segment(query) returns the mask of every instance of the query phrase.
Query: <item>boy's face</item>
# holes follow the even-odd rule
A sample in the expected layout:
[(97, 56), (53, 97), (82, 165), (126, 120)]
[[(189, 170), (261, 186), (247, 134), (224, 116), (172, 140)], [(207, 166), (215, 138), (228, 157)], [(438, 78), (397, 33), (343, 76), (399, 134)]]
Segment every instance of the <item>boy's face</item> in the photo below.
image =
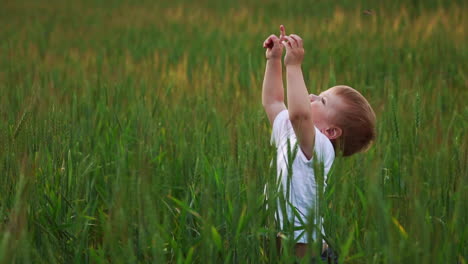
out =
[(330, 138), (329, 133), (326, 131), (332, 128), (336, 128), (334, 120), (336, 118), (336, 114), (343, 108), (344, 104), (343, 100), (339, 96), (335, 94), (334, 86), (318, 95), (311, 94), (309, 95), (311, 106), (311, 110), (314, 116), (312, 117), (314, 125), (324, 134)]

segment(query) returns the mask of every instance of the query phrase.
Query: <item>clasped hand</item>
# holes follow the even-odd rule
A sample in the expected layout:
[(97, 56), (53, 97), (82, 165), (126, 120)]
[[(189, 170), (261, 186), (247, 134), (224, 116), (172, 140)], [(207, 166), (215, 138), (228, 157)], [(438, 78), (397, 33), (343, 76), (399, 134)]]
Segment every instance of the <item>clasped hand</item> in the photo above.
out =
[(285, 28), (282, 24), (280, 27), (280, 37), (273, 34), (271, 35), (264, 41), (263, 46), (266, 50), (266, 56), (267, 60), (276, 59), (281, 59), (284, 46), (286, 49), (286, 54), (284, 60), (285, 66), (297, 65), (301, 65), (304, 56), (303, 39), (297, 35), (293, 34), (287, 36), (285, 32)]

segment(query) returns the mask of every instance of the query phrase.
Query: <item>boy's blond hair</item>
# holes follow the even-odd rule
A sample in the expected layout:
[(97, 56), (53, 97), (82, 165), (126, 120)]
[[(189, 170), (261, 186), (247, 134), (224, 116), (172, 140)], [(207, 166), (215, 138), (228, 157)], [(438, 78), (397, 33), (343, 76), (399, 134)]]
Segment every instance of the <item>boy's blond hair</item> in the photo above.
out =
[(367, 150), (372, 144), (376, 136), (375, 125), (376, 116), (372, 108), (366, 99), (356, 90), (348, 86), (341, 85), (334, 87), (335, 93), (337, 95), (343, 100), (344, 106), (336, 116), (334, 124), (342, 129), (342, 134), (339, 138), (332, 140), (335, 151), (341, 152), (343, 156), (349, 156), (355, 153)]

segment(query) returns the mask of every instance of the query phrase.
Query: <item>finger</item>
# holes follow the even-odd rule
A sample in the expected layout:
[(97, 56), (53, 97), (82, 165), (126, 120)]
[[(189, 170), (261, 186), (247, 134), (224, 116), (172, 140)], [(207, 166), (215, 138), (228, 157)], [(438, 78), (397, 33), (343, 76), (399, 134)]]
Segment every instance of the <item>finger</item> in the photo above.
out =
[(301, 37), (295, 34), (291, 34), (290, 37), (294, 39), (298, 45), (298, 47), (302, 47), (303, 45), (303, 41)]
[(276, 37), (273, 41), (274, 45), (276, 46), (277, 45), (281, 47), (281, 40), (282, 42), (281, 38)]
[(270, 35), (269, 39), (273, 42), (277, 42), (279, 39), (276, 35), (272, 34), (273, 35)]
[(291, 48), (291, 47), (290, 43), (286, 41), (282, 41), (281, 43), (286, 49), (288, 52)]
[(290, 36), (292, 35), (288, 36), (289, 38), (289, 42), (291, 42), (291, 46), (295, 48), (297, 48), (299, 45), (296, 39), (292, 37)]
[(276, 40), (278, 40), (278, 37), (275, 35), (274, 34), (270, 35), (265, 41), (264, 44), (264, 48), (270, 47), (271, 48)]
[(286, 37), (285, 29), (284, 25), (280, 25), (280, 38), (282, 41), (285, 35)]
[(289, 36), (285, 36), (286, 39), (292, 48), (296, 48), (298, 45), (296, 41), (296, 40)]
[(269, 41), (271, 39), (278, 39), (278, 37), (276, 35), (272, 34), (266, 38), (265, 42)]

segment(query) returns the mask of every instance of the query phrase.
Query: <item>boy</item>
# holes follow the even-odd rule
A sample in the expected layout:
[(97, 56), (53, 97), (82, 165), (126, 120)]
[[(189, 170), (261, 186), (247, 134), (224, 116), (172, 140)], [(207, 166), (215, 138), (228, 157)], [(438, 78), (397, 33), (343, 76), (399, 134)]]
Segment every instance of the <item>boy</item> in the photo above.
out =
[[(301, 226), (300, 220), (293, 216), (292, 210), (296, 210), (304, 219), (316, 203), (317, 189), (318, 184), (314, 176), (313, 160), (317, 159), (324, 167), (325, 181), (335, 156), (335, 152), (347, 156), (368, 149), (375, 137), (375, 114), (368, 102), (360, 93), (348, 86), (335, 86), (323, 92), (319, 95), (308, 94), (303, 77), (301, 68), (304, 52), (301, 38), (293, 34), (286, 36), (284, 26), (280, 25), (280, 37), (271, 34), (265, 41), (263, 45), (266, 50), (266, 56), (267, 62), (262, 91), (262, 102), (269, 120), (273, 127), (272, 140), (275, 144), (277, 149), (277, 164), (278, 172), (284, 191), (289, 184), (289, 197), (285, 197), (290, 205), (286, 210), (286, 216), (278, 209), (279, 221), (283, 229), (283, 218), (294, 219), (294, 226)], [(295, 230), (294, 237), (298, 242), (295, 247), (296, 256), (302, 257), (306, 254), (308, 238), (304, 234), (304, 230)], [(283, 61), (286, 67), (287, 89), (287, 109), (284, 102), (284, 91), (282, 79), (282, 66), (281, 61), (283, 47), (287, 50)], [(292, 153), (292, 173), (288, 182), (288, 154), (292, 149), (298, 152)], [(311, 240), (316, 239), (314, 234)]]

